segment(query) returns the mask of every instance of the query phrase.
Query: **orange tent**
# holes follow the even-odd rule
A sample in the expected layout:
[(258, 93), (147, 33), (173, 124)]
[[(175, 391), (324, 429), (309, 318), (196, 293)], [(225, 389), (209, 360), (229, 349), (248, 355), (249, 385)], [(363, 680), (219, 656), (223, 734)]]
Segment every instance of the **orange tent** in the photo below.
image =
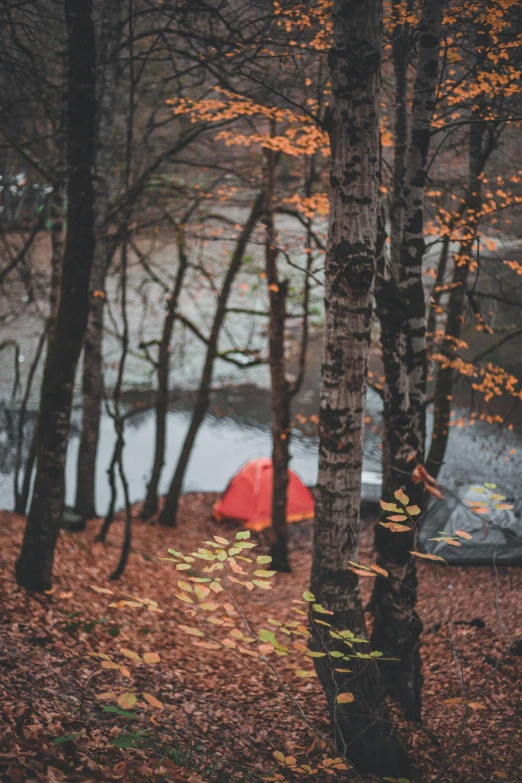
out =
[[(214, 517), (218, 520), (226, 518), (243, 522), (246, 528), (258, 532), (271, 525), (271, 511), (273, 484), (273, 474), (272, 459), (260, 458), (247, 462), (231, 480), (221, 500), (214, 505)], [(288, 470), (289, 478), (287, 505), (287, 522), (294, 522), (314, 518), (314, 500), (312, 494), (293, 471)]]

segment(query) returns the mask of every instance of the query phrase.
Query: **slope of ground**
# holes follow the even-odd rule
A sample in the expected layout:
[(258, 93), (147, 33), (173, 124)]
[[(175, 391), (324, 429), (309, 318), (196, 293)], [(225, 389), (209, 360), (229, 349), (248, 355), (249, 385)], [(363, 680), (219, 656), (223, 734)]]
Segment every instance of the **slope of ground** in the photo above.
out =
[[(273, 751), (281, 751), (318, 770), (311, 777), (286, 771), (286, 780), (327, 779), (320, 762), (331, 755), (326, 744), (295, 713), (282, 685), (299, 701), (315, 728), (329, 736), (324, 698), (316, 679), (300, 679), (284, 657), (273, 664), (281, 671), (281, 682), (255, 657), (192, 646), (190, 637), (179, 629), (187, 607), (175, 597), (179, 575), (172, 563), (159, 560), (170, 546), (189, 553), (215, 534), (234, 538), (237, 527), (211, 521), (212, 494), (196, 494), (183, 497), (178, 529), (171, 530), (134, 521), (133, 549), (125, 575), (116, 585), (107, 579), (119, 556), (122, 524), (115, 522), (106, 545), (94, 541), (100, 523), (92, 522), (84, 533), (62, 533), (57, 550), (53, 593), (43, 596), (31, 596), (14, 586), (13, 570), (23, 531), (23, 518), (1, 511), (2, 546), (0, 550), (0, 737), (0, 780), (9, 783), (100, 780), (205, 780), (258, 779), (276, 768)], [(423, 620), (424, 720), (422, 728), (401, 723), (392, 704), (402, 738), (409, 745), (417, 782), (488, 783), (496, 780), (514, 783), (522, 778), (521, 700), (522, 658), (513, 640), (522, 633), (522, 569), (480, 567), (455, 568), (421, 563), (419, 608)], [(312, 523), (291, 526), (293, 575), (275, 575), (271, 591), (257, 590), (240, 595), (240, 608), (256, 630), (266, 625), (267, 616), (285, 620), (308, 585)], [(91, 585), (156, 600), (164, 614), (133, 607), (110, 607), (111, 596), (91, 590)], [(360, 563), (371, 563), (372, 522), (364, 521)], [(138, 693), (138, 708), (114, 713), (115, 699), (125, 693)], [(157, 653), (161, 661), (147, 665), (121, 654), (120, 649)], [(362, 579), (363, 599), (368, 600), (372, 579)], [(354, 772), (339, 771), (332, 778), (355, 780)], [(103, 659), (92, 654), (105, 655), (119, 666), (103, 669)], [(259, 537), (258, 553), (266, 552), (266, 541)]]

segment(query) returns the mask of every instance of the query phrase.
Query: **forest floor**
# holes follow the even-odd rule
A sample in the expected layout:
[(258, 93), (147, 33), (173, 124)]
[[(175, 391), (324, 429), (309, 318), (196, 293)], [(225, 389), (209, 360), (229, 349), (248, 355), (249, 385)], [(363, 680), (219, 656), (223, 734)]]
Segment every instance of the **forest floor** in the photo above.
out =
[[(123, 527), (119, 517), (106, 544), (94, 542), (100, 523), (93, 520), (83, 533), (62, 533), (57, 546), (54, 585), (50, 595), (31, 595), (15, 587), (13, 571), (23, 532), (24, 518), (0, 511), (1, 544), (0, 555), (0, 779), (4, 783), (170, 780), (200, 783), (204, 781), (259, 780), (278, 768), (272, 752), (279, 751), (319, 770), (310, 776), (286, 770), (278, 780), (328, 779), (320, 764), (331, 755), (325, 743), (296, 715), (269, 668), (253, 656), (195, 646), (180, 627), (191, 607), (175, 598), (180, 574), (172, 563), (162, 561), (169, 547), (191, 552), (215, 534), (234, 539), (236, 526), (211, 521), (213, 495), (199, 493), (183, 497), (177, 529), (167, 529), (135, 520), (132, 551), (125, 574), (116, 584), (107, 578), (117, 562)], [(423, 726), (411, 726), (400, 720), (393, 704), (390, 710), (412, 757), (414, 781), (446, 783), (515, 783), (522, 778), (522, 645), (509, 647), (522, 630), (522, 568), (456, 567), (419, 563), (419, 611), (425, 626), (422, 642), (424, 681)], [(286, 621), (309, 582), (312, 523), (291, 525), (292, 574), (272, 577), (272, 590), (243, 591), (239, 606), (254, 628), (266, 627), (267, 616)], [(317, 680), (297, 677), (287, 658), (272, 656), (283, 682), (319, 730), (329, 735), (325, 701)], [(108, 606), (115, 597), (92, 590), (91, 586), (155, 600), (164, 614), (134, 606)], [(371, 563), (372, 520), (364, 520), (360, 563)], [(115, 700), (125, 693), (138, 694), (138, 704), (119, 709)], [(331, 780), (357, 780), (351, 770), (332, 774)], [(368, 599), (373, 579), (362, 579), (363, 600)], [(156, 652), (160, 662), (145, 665), (143, 655)], [(267, 552), (265, 537), (252, 536), (260, 544), (256, 554)], [(140, 654), (142, 662), (129, 658), (129, 650)]]

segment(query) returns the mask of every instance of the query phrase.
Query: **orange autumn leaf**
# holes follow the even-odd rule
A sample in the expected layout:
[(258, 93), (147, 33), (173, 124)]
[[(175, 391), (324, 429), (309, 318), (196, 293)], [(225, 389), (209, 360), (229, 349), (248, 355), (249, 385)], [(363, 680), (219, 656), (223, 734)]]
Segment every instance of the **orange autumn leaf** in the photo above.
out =
[(343, 704), (352, 703), (355, 699), (353, 693), (347, 692), (339, 694), (336, 698), (337, 703)]
[(161, 701), (159, 701), (156, 697), (151, 694), (147, 693), (142, 693), (144, 699), (149, 705), (158, 709), (163, 709), (163, 705)]
[(371, 567), (376, 573), (385, 577), (388, 577), (388, 573), (387, 571), (376, 564), (372, 564)]
[(467, 532), (463, 530), (460, 529), (455, 532), (455, 535), (468, 540), (472, 539), (472, 536)]
[(439, 561), (446, 562), (442, 557), (429, 553), (426, 553), (426, 554), (413, 551), (410, 551), (410, 554), (423, 559), (427, 559), (435, 561)]
[(367, 571), (362, 569), (354, 568), (350, 568), (351, 571), (359, 576), (376, 578), (376, 574), (371, 571)]
[(386, 528), (395, 533), (410, 531), (411, 529), (410, 527), (393, 522), (380, 522), (381, 525)]

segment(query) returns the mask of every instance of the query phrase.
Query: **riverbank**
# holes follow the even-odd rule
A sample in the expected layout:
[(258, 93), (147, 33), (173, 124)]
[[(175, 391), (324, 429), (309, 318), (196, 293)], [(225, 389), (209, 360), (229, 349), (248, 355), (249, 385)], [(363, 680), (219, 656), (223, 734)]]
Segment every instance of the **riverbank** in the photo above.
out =
[[(32, 597), (13, 585), (13, 569), (23, 532), (24, 518), (0, 511), (4, 545), (0, 553), (0, 648), (3, 744), (0, 765), (23, 770), (6, 779), (25, 782), (31, 769), (40, 769), (40, 780), (53, 781), (187, 779), (179, 769), (163, 767), (159, 776), (157, 748), (119, 749), (110, 741), (121, 735), (125, 724), (173, 743), (190, 735), (193, 748), (202, 747), (212, 760), (247, 767), (256, 778), (274, 766), (273, 750), (280, 750), (316, 767), (329, 753), (292, 712), (269, 672), (249, 656), (192, 646), (169, 613), (191, 609), (176, 598), (178, 575), (172, 564), (161, 560), (169, 547), (191, 551), (215, 534), (232, 538), (238, 529), (230, 523), (215, 524), (210, 517), (215, 494), (197, 493), (182, 497), (178, 528), (171, 530), (138, 521), (139, 505), (134, 508), (133, 548), (125, 574), (117, 584), (107, 580), (118, 558), (123, 526), (119, 515), (105, 546), (94, 541), (100, 522), (92, 520), (83, 534), (62, 533), (57, 548), (53, 594)], [(520, 684), (522, 677), (522, 657), (507, 652), (511, 638), (522, 631), (522, 568), (454, 567), (419, 564), (419, 611), (423, 621), (424, 727), (398, 726), (411, 752), (417, 783), (433, 782), (442, 764), (451, 763), (447, 772), (437, 779), (442, 783), (489, 783), (497, 779), (515, 783), (522, 763)], [(274, 576), (273, 590), (240, 593), (240, 606), (256, 630), (266, 626), (266, 617), (288, 619), (292, 605), (308, 587), (312, 522), (290, 525), (293, 574)], [(275, 659), (284, 681), (320, 730), (328, 732), (324, 698), (316, 680), (296, 677), (288, 658)], [(133, 692), (149, 692), (160, 704), (160, 708), (142, 700), (134, 721), (102, 710), (112, 703), (99, 694)], [(92, 591), (91, 585), (156, 600), (166, 615), (109, 606), (112, 597)], [(359, 563), (372, 562), (372, 519), (364, 520)], [(159, 653), (161, 663), (148, 667), (121, 655), (120, 649)], [(124, 666), (123, 672), (102, 668), (92, 653), (103, 653)], [(372, 579), (361, 579), (364, 602), (369, 598)], [(260, 553), (267, 551), (266, 537), (255, 537)], [(191, 770), (203, 780), (216, 780), (209, 773)], [(77, 734), (67, 743), (52, 744), (57, 738)], [(464, 711), (463, 699), (481, 706)]]

